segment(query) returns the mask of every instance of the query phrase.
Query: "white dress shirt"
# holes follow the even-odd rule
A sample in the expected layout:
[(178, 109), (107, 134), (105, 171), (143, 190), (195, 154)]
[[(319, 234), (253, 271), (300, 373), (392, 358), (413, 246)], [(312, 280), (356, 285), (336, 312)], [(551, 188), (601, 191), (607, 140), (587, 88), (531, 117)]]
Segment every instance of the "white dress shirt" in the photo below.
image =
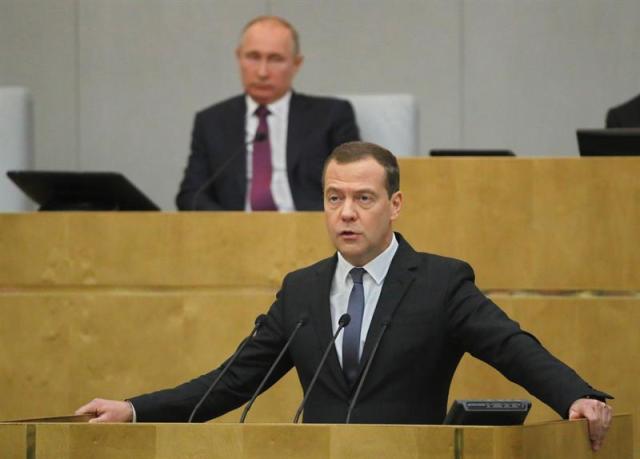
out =
[[(398, 243), (393, 233), (392, 240), (387, 249), (363, 267), (367, 271), (363, 276), (363, 285), (365, 302), (360, 339), (359, 355), (361, 356), (368, 331), (372, 320), (385, 278), (398, 247)], [(336, 268), (333, 278), (330, 293), (330, 304), (333, 334), (337, 331), (339, 318), (347, 312), (349, 298), (354, 282), (349, 274), (353, 267), (338, 251), (338, 259)], [(342, 353), (343, 331), (336, 339), (335, 345), (341, 367), (342, 365)]]
[[(295, 208), (287, 174), (286, 149), (288, 128), (289, 106), (292, 93), (290, 91), (276, 101), (266, 105), (270, 113), (267, 118), (267, 122), (269, 129), (268, 141), (270, 141), (272, 169), (271, 192), (275, 203), (279, 211), (283, 212), (294, 211)], [(245, 210), (251, 211), (251, 190), (253, 145), (251, 141), (255, 136), (259, 121), (254, 111), (260, 106), (250, 97), (245, 95), (247, 110), (246, 115), (246, 122), (247, 162), (247, 187), (245, 205)]]

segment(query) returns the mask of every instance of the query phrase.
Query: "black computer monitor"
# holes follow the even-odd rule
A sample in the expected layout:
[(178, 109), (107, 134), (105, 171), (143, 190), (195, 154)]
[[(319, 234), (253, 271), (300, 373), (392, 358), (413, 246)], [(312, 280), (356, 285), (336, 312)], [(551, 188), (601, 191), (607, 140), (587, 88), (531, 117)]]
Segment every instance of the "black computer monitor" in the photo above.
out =
[(577, 130), (577, 138), (580, 154), (582, 156), (636, 156), (640, 155), (640, 128), (611, 128), (609, 129), (581, 129)]
[(531, 407), (531, 402), (527, 400), (455, 400), (452, 404), (442, 424), (457, 425), (489, 425), (493, 426), (514, 425), (522, 425)]
[(513, 157), (516, 155), (510, 150), (481, 149), (430, 149), (430, 155), (436, 157), (451, 156), (455, 157), (468, 156), (495, 157)]
[(7, 176), (28, 196), (40, 206), (39, 211), (69, 211), (73, 210), (88, 211), (155, 211), (161, 209), (154, 203), (122, 174), (115, 172), (79, 172), (57, 171), (24, 171), (7, 171)]

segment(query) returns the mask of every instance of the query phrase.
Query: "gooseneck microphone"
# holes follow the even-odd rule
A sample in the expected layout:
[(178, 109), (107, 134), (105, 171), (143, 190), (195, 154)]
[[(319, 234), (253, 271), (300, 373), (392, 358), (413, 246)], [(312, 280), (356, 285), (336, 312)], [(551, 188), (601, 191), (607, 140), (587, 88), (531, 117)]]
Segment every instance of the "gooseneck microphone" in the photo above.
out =
[(334, 344), (340, 332), (349, 324), (351, 319), (349, 314), (345, 313), (339, 319), (338, 324), (339, 326), (329, 343), (315, 372), (306, 392), (293, 420), (293, 423), (297, 423), (300, 416), (303, 410), (307, 400), (313, 388), (321, 370), (323, 367), (331, 348)]
[(234, 159), (240, 154), (246, 152), (246, 148), (248, 145), (264, 141), (268, 138), (267, 134), (263, 132), (257, 132), (253, 138), (246, 142), (242, 147), (235, 151), (229, 157), (211, 176), (205, 183), (198, 188), (193, 197), (190, 210), (197, 210), (198, 201), (202, 193), (207, 189), (215, 182)]
[(240, 418), (239, 423), (244, 423), (246, 417), (253, 404), (262, 390), (267, 381), (287, 350), (294, 338), (300, 328), (305, 325), (307, 320), (306, 317), (301, 317), (290, 336), (285, 345), (280, 352), (276, 359), (271, 366), (269, 370), (262, 380), (258, 387), (249, 401), (246, 405)]
[(208, 396), (235, 361), (244, 348), (255, 335), (260, 327), (267, 318), (265, 314), (260, 314), (256, 319), (254, 328), (248, 336), (243, 340), (238, 348), (228, 361), (224, 367), (205, 393), (201, 398), (192, 411), (188, 419), (188, 423), (191, 423), (197, 411)]
[(382, 328), (375, 343), (371, 353), (363, 371), (362, 377), (361, 377), (349, 407), (345, 423), (349, 425), (350, 421), (352, 412), (356, 404), (361, 391), (365, 380), (373, 361), (374, 357), (376, 353), (382, 338), (387, 328), (390, 323), (390, 318), (385, 318), (382, 322)]

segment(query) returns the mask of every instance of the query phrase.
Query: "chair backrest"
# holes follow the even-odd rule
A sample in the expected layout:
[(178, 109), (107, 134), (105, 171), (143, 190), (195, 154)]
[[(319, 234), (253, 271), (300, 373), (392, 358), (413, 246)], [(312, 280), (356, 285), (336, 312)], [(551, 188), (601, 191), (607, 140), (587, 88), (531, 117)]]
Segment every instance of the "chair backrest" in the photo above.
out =
[(7, 171), (13, 169), (30, 169), (33, 159), (32, 142), (32, 114), (30, 96), (27, 89), (19, 87), (0, 87), (0, 212), (10, 212), (28, 210), (32, 207), (24, 194), (6, 176)]
[(378, 144), (388, 149), (397, 156), (416, 156), (420, 155), (419, 144), (419, 116), (417, 104), (414, 96), (410, 94), (344, 94), (336, 96), (350, 101), (354, 109), (362, 140)]

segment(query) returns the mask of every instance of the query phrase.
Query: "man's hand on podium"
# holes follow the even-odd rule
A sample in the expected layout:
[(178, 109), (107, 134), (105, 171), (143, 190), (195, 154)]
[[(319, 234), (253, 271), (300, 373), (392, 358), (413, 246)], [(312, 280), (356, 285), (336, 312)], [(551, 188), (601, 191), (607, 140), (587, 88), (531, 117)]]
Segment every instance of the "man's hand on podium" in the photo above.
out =
[(91, 423), (108, 422), (132, 422), (133, 418), (133, 409), (130, 403), (126, 401), (122, 401), (101, 399), (95, 399), (76, 410), (75, 415), (88, 414), (93, 414), (96, 416), (92, 419), (88, 421)]
[(569, 410), (569, 420), (580, 419), (588, 419), (589, 438), (591, 442), (592, 451), (598, 451), (601, 447), (611, 422), (613, 408), (605, 403), (595, 399), (589, 399), (583, 398), (575, 401), (571, 406)]

